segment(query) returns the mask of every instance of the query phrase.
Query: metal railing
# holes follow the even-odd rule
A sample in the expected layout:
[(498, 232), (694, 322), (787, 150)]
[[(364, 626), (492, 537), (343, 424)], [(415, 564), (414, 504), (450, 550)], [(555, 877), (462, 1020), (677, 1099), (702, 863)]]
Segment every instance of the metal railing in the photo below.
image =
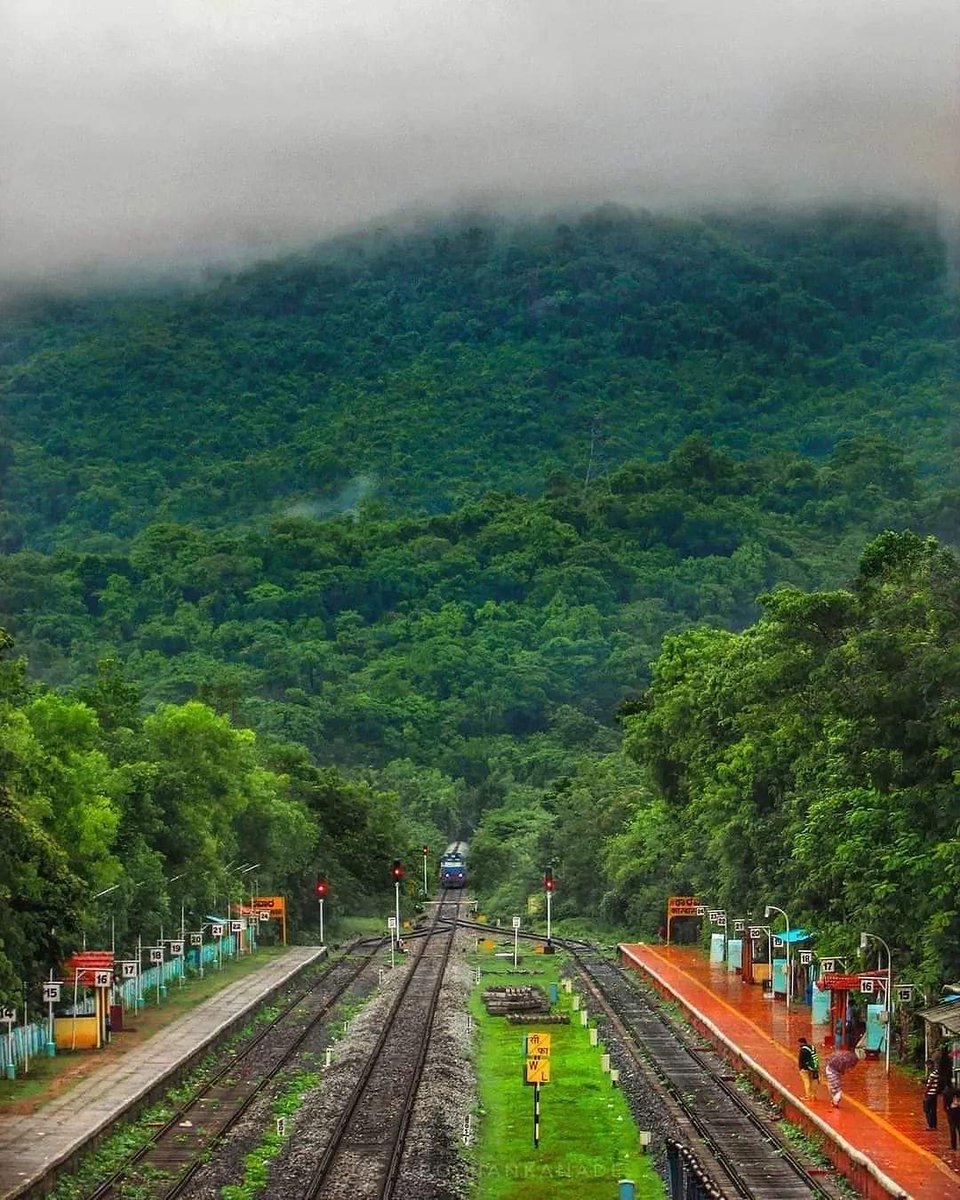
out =
[[(190, 949), (185, 958), (174, 958), (144, 970), (140, 977), (116, 982), (111, 993), (111, 1003), (120, 1005), (126, 1010), (137, 1011), (138, 992), (144, 1004), (149, 1004), (160, 988), (166, 988), (174, 981), (198, 972), (202, 956), (204, 970), (214, 969), (220, 958), (220, 948), (215, 941), (198, 948)], [(48, 1038), (48, 1024), (45, 1016), (38, 1020), (12, 1028), (10, 1035), (0, 1031), (0, 1076), (5, 1075), (11, 1062), (18, 1074), (25, 1068), (30, 1058), (45, 1055)], [(70, 1015), (91, 1015), (94, 1011), (94, 998), (88, 994), (78, 1000), (75, 1010), (70, 996)], [(222, 960), (232, 959), (238, 953), (235, 935), (227, 935), (222, 940)]]

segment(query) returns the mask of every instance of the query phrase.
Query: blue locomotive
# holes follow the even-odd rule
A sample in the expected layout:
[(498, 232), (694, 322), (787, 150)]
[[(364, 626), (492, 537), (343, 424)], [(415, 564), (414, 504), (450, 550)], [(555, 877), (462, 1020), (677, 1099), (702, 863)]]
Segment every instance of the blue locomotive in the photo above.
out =
[(462, 854), (455, 852), (449, 852), (444, 854), (440, 861), (439, 874), (439, 883), (441, 888), (464, 888), (467, 884), (467, 872), (465, 860)]

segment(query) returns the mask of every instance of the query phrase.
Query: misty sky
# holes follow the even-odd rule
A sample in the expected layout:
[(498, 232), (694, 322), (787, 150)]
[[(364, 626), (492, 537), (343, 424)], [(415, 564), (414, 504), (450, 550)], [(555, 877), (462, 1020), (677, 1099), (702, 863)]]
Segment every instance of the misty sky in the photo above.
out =
[(0, 11), (0, 276), (57, 279), (77, 270), (191, 264), (260, 255), (381, 216), (455, 204), (496, 203), (538, 208), (611, 199), (644, 206), (878, 197), (937, 200), (958, 208), (960, 7), (956, 0), (244, 0), (5, 0)]

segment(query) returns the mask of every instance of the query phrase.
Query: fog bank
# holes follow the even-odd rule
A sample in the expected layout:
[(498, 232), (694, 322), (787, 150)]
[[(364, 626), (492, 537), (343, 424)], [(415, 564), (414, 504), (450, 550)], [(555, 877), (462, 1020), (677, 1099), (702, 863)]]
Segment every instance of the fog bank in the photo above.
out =
[(942, 0), (595, 0), (329, 0), (310, 6), (299, 0), (160, 0), (150, 7), (111, 0), (8, 0), (0, 20), (0, 60), (5, 116), (0, 131), (0, 277), (42, 282), (80, 271), (106, 272), (247, 260), (388, 214), (486, 201), (525, 209), (608, 200), (653, 207), (880, 199), (935, 202), (954, 212), (958, 207), (958, 59), (960, 5)]

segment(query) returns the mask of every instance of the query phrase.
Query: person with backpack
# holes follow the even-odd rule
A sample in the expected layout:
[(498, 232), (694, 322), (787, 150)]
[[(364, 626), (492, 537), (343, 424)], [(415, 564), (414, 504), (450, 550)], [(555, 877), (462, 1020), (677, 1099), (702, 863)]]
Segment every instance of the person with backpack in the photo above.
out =
[(816, 1098), (819, 1075), (819, 1061), (816, 1048), (802, 1035), (799, 1039), (798, 1068), (803, 1083), (805, 1098), (808, 1100)]

